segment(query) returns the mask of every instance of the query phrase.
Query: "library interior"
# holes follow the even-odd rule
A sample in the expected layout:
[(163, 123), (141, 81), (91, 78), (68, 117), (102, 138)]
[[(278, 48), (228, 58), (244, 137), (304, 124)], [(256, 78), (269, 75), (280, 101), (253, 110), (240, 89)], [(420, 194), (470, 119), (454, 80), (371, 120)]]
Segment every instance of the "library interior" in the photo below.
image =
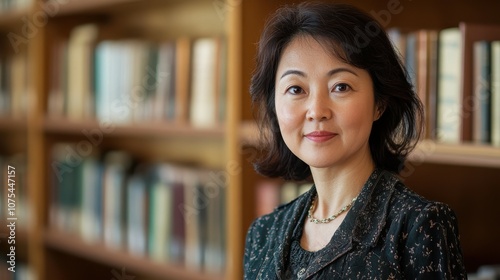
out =
[[(249, 92), (259, 37), (269, 15), (282, 5), (303, 2), (297, 0), (0, 0), (0, 279), (40, 280), (77, 279), (242, 279), (245, 236), (254, 219), (293, 199), (310, 188), (312, 183), (270, 179), (256, 173), (251, 162), (260, 154), (259, 132)], [(358, 7), (372, 15), (384, 28), (398, 51), (425, 109), (425, 132), (399, 176), (407, 186), (427, 198), (448, 204), (457, 215), (465, 265), (471, 279), (493, 279), (481, 275), (500, 272), (500, 117), (500, 1), (430, 0), (336, 0)]]

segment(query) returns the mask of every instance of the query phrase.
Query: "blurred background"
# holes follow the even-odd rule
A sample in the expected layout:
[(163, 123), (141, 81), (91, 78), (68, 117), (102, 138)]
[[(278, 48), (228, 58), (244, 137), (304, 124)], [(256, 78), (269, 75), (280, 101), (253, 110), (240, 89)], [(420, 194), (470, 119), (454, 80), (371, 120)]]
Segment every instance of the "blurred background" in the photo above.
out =
[[(259, 153), (258, 135), (248, 91), (258, 40), (266, 19), (279, 6), (301, 1), (262, 0), (0, 0), (0, 279), (241, 279), (245, 233), (252, 220), (310, 188), (311, 183), (265, 179), (254, 172), (251, 162)], [(457, 213), (467, 271), (475, 278), (479, 268), (500, 263), (500, 112), (500, 2), (481, 0), (474, 1), (346, 0), (371, 14), (385, 28), (399, 52), (426, 110), (426, 132), (400, 176), (409, 187), (430, 199), (448, 203)], [(374, 30), (367, 27), (359, 36), (367, 41)]]

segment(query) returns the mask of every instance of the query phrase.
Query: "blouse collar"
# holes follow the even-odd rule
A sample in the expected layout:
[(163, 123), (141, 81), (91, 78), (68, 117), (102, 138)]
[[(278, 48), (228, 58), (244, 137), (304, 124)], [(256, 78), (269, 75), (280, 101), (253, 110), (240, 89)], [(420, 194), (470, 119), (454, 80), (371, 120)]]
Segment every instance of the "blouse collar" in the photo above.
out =
[[(364, 185), (356, 201), (335, 233), (332, 239), (323, 252), (314, 259), (311, 266), (307, 269), (305, 277), (312, 275), (337, 259), (346, 253), (352, 248), (353, 242), (359, 243), (368, 246), (374, 246), (378, 239), (386, 221), (387, 213), (390, 200), (396, 184), (399, 180), (396, 176), (389, 172), (376, 168)], [(274, 261), (278, 278), (285, 273), (285, 267), (288, 262), (288, 254), (292, 240), (293, 232), (299, 228), (306, 218), (312, 197), (317, 193), (314, 184), (309, 191), (295, 199), (293, 204), (286, 204), (295, 206), (289, 212), (291, 216), (286, 218), (287, 221), (299, 221), (289, 223), (280, 236), (285, 236), (285, 238), (276, 249), (274, 255)]]

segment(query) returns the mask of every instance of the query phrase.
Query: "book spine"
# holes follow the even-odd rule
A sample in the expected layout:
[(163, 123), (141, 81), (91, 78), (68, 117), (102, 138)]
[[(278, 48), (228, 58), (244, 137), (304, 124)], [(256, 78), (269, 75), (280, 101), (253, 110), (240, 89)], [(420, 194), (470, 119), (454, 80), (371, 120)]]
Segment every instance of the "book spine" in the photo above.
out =
[(491, 101), (492, 107), (491, 128), (491, 139), (492, 145), (496, 146), (500, 146), (500, 41), (493, 41), (491, 47), (491, 85)]
[(437, 112), (437, 140), (449, 143), (459, 143), (461, 138), (461, 125), (462, 121), (461, 117), (461, 101), (462, 99), (460, 86), (461, 82), (462, 65), (461, 60), (462, 55), (461, 40), (461, 34), (459, 28), (451, 28), (440, 31), (439, 40), (438, 85)]
[(474, 108), (472, 116), (473, 120), (472, 126), (473, 130), (473, 142), (486, 144), (491, 142), (491, 92), (491, 66), (490, 68), (491, 58), (490, 43), (486, 41), (479, 41), (474, 43), (473, 48), (473, 92)]

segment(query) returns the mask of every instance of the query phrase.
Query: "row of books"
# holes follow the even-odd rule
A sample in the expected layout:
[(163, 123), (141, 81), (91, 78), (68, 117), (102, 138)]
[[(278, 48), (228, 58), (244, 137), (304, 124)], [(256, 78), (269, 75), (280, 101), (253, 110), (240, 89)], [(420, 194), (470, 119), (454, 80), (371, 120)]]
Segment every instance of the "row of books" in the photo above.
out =
[(13, 10), (22, 9), (29, 7), (33, 4), (34, 1), (32, 0), (0, 0), (0, 12), (5, 12)]
[(29, 69), (28, 60), (28, 52), (24, 49), (16, 53), (12, 51), (6, 50), (7, 46), (0, 46), (0, 117), (6, 117), (19, 118), (25, 116), (27, 111), (28, 89), (28, 73)]
[(53, 43), (50, 62), (51, 76), (47, 115), (79, 120), (84, 119), (96, 119), (120, 124), (149, 121), (171, 121), (187, 123), (200, 127), (212, 127), (223, 121), (225, 114), (225, 44), (223, 39), (218, 37), (182, 38), (158, 42), (135, 38), (118, 40), (100, 39), (99, 26), (92, 23), (74, 27), (68, 38)]
[(415, 86), (417, 92), (425, 106), (426, 120), (426, 136), (434, 140), (451, 143), (461, 143), (465, 142), (500, 146), (500, 26), (480, 25), (461, 23), (459, 27), (454, 27), (441, 30), (420, 30), (407, 32), (394, 28), (388, 30), (388, 34), (401, 55), (409, 73), (409, 78)]
[(127, 251), (131, 254), (150, 258), (156, 261), (182, 264), (190, 268), (213, 272), (223, 272), (225, 260), (225, 178), (221, 176), (221, 171), (163, 163), (154, 163), (138, 162), (130, 153), (123, 151), (109, 151), (99, 155), (77, 158), (75, 145), (71, 143), (59, 143), (53, 146), (51, 170), (52, 185), (50, 207), (50, 221), (52, 226), (70, 233), (80, 235), (85, 242), (104, 243), (110, 250), (117, 249)]
[(31, 206), (28, 200), (27, 179), (27, 168), (26, 156), (23, 154), (17, 154), (13, 155), (0, 155), (0, 220), (6, 220), (6, 218), (17, 218), (16, 221), (17, 228), (25, 228), (29, 225), (31, 225)]
[(256, 186), (256, 215), (261, 216), (270, 213), (278, 206), (289, 202), (297, 197), (302, 194), (308, 191), (312, 186), (312, 182), (299, 182), (275, 180), (266, 179), (259, 182)]

